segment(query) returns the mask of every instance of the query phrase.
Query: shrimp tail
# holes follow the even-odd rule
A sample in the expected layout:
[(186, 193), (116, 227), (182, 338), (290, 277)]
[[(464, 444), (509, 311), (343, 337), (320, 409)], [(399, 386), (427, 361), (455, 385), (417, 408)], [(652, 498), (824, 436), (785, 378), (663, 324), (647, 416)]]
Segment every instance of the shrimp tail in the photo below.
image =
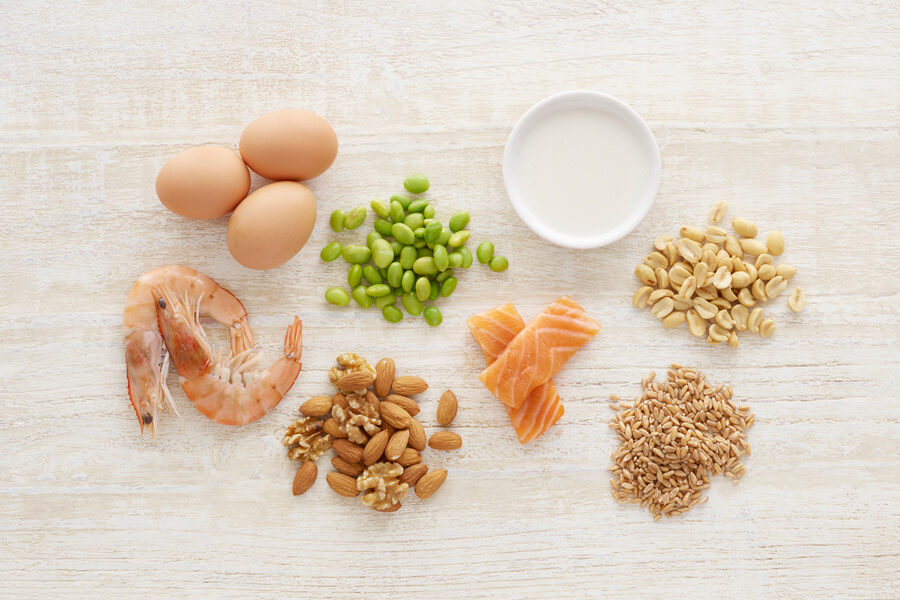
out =
[(293, 323), (288, 329), (286, 333), (284, 351), (285, 357), (294, 360), (302, 366), (301, 358), (302, 352), (302, 322), (296, 315)]

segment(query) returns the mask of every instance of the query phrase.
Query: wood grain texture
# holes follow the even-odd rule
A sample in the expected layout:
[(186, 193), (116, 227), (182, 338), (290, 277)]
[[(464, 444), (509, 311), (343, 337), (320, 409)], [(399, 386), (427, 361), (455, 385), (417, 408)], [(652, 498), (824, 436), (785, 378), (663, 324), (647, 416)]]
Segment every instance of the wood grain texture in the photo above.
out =
[[(0, 478), (0, 597), (7, 598), (387, 598), (900, 598), (900, 308), (900, 196), (900, 5), (893, 1), (757, 2), (507, 2), (109, 2), (0, 2)], [(120, 322), (126, 293), (139, 274), (165, 263), (186, 263), (218, 280), (244, 301), (259, 347), (274, 360), (293, 313), (304, 319), (304, 371), (286, 399), (263, 420), (235, 430), (207, 421), (176, 391), (183, 419), (166, 414), (157, 441), (141, 436), (126, 394)], [(500, 174), (502, 150), (513, 123), (530, 105), (549, 94), (579, 87), (620, 96), (646, 118), (660, 144), (664, 167), (658, 201), (636, 232), (606, 249), (575, 253), (551, 246), (530, 233), (507, 204)], [(390, 515), (375, 514), (329, 491), (323, 478), (300, 499), (289, 494), (296, 465), (285, 460), (280, 435), (304, 399), (328, 391), (326, 372), (339, 351), (396, 358), (399, 373), (426, 375), (432, 387), (419, 402), (430, 433), (440, 392), (452, 387), (461, 401), (454, 429), (465, 439), (462, 451), (426, 454), (428, 463), (451, 473), (438, 495)], [(285, 106), (311, 109), (333, 122), (342, 145), (334, 167), (310, 185), (319, 200), (319, 222), (308, 248), (283, 268), (261, 273), (241, 268), (226, 253), (224, 220), (194, 223), (166, 212), (153, 195), (156, 172), (175, 152), (200, 143), (236, 147), (241, 130), (253, 117)], [(677, 520), (653, 523), (646, 511), (613, 503), (605, 472), (614, 443), (607, 397), (637, 395), (639, 378), (674, 361), (699, 367), (714, 381), (729, 382), (757, 414), (748, 474), (738, 486), (716, 480), (708, 503)], [(318, 261), (330, 211), (389, 195), (414, 171), (428, 174), (440, 216), (468, 209), (476, 239), (492, 239), (512, 265), (503, 276), (475, 267), (465, 274), (437, 330), (412, 319), (390, 327), (376, 314), (325, 306), (323, 288), (344, 281), (345, 269)], [(774, 302), (778, 332), (768, 340), (748, 338), (737, 351), (698, 343), (684, 329), (669, 331), (629, 303), (636, 284), (632, 272), (656, 235), (705, 221), (710, 205), (722, 199), (766, 230), (780, 228), (810, 303), (800, 316)], [(561, 422), (533, 445), (520, 447), (501, 407), (475, 379), (484, 361), (463, 326), (467, 315), (513, 299), (526, 319), (563, 292), (573, 295), (605, 328), (555, 379), (567, 409)]]

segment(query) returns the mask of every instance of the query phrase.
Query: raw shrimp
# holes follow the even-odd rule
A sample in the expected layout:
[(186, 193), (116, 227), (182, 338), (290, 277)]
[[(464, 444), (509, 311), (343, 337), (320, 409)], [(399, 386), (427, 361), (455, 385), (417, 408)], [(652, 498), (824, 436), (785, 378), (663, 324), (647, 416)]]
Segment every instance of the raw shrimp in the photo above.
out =
[(232, 351), (236, 356), (246, 353), (254, 346), (245, 308), (234, 296), (211, 279), (190, 268), (174, 265), (168, 265), (151, 271), (140, 277), (128, 295), (123, 322), (129, 395), (143, 431), (145, 425), (149, 425), (155, 438), (159, 407), (165, 399), (175, 410), (166, 382), (169, 360), (168, 354), (163, 358), (164, 345), (160, 332), (158, 311), (166, 303), (158, 293), (161, 286), (185, 297), (194, 298), (200, 315), (208, 316), (229, 327)]
[(198, 410), (210, 419), (226, 425), (242, 425), (257, 420), (278, 404), (294, 383), (301, 369), (302, 335), (302, 323), (297, 316), (286, 332), (283, 356), (268, 370), (262, 371), (256, 367), (260, 357), (257, 353), (249, 349), (229, 357), (213, 351), (199, 322), (200, 306), (188, 296), (180, 297), (164, 285), (154, 288), (162, 301), (158, 303), (159, 326), (171, 359), (180, 376), (180, 383), (186, 395)]

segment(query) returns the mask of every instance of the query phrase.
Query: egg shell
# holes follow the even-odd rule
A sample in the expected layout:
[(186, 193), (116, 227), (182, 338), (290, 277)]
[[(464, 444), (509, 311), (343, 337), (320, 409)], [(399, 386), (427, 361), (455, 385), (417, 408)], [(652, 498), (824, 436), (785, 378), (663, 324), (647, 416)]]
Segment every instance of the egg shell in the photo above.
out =
[(171, 158), (161, 169), (156, 180), (156, 193), (163, 205), (173, 212), (181, 216), (194, 219), (215, 219), (228, 214), (247, 196), (250, 186), (250, 172), (239, 155), (226, 148), (215, 146), (201, 146), (188, 149)]
[(282, 181), (269, 184), (253, 192), (240, 204), (229, 219), (227, 230), (227, 245), (233, 257), (242, 265), (252, 269), (263, 270), (277, 267), (285, 263), (298, 253), (306, 243), (315, 225), (317, 211), (315, 197), (307, 187), (297, 182)]
[(267, 179), (303, 181), (314, 178), (327, 170), (334, 161), (338, 150), (338, 141), (334, 130), (325, 119), (309, 111), (294, 109), (285, 109), (266, 114), (251, 122), (242, 133), (239, 146), (241, 155), (246, 163), (254, 171)]

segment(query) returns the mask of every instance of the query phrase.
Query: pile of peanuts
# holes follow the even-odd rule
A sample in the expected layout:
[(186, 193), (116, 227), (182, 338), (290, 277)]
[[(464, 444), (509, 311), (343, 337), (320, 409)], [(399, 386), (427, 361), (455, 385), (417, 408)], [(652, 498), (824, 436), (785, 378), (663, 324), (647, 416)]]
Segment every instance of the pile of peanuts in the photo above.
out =
[[(633, 305), (638, 308), (651, 307), (652, 314), (661, 320), (665, 328), (675, 328), (687, 323), (692, 334), (714, 345), (725, 342), (732, 347), (739, 346), (738, 333), (748, 331), (768, 338), (775, 332), (775, 322), (756, 305), (775, 298), (784, 292), (798, 269), (788, 264), (775, 264), (774, 258), (784, 252), (784, 236), (778, 231), (772, 231), (765, 242), (757, 240), (758, 228), (753, 222), (743, 218), (733, 218), (732, 225), (736, 236), (716, 225), (703, 229), (687, 225), (681, 228), (678, 241), (667, 235), (660, 235), (654, 242), (655, 250), (635, 269), (635, 275), (643, 285), (633, 296)], [(800, 312), (805, 304), (805, 296), (801, 288), (795, 288), (787, 304), (795, 312)], [(727, 203), (723, 201), (714, 205), (709, 218), (714, 223), (721, 221), (727, 211)], [(755, 261), (747, 259), (755, 255)]]

